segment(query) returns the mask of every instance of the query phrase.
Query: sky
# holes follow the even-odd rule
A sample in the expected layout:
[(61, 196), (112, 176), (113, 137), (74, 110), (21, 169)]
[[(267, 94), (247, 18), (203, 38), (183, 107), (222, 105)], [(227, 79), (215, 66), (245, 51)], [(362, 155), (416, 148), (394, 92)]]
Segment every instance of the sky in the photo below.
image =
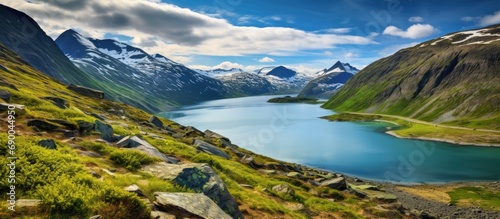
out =
[(151, 54), (159, 53), (175, 61), (192, 68), (202, 69), (225, 68), (241, 68), (248, 71), (265, 66), (274, 66), (283, 65), (302, 72), (313, 72), (332, 66), (336, 61), (347, 62), (356, 67), (362, 68), (379, 59), (388, 56), (401, 49), (453, 32), (487, 26), (500, 23), (500, 5), (497, 0), (472, 1), (468, 0), (443, 0), (439, 1), (425, 0), (28, 0), (0, 0), (0, 4), (6, 5), (26, 13), (36, 20), (48, 35), (54, 39), (67, 29), (73, 29), (85, 36), (102, 39), (107, 38), (115, 39), (140, 48)]

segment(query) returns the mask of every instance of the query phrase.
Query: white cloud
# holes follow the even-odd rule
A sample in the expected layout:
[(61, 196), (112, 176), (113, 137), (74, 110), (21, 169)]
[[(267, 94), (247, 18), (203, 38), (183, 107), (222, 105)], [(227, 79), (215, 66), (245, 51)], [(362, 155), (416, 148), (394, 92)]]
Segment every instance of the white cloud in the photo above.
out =
[(404, 38), (416, 39), (428, 36), (438, 32), (438, 30), (432, 26), (428, 24), (415, 24), (411, 26), (405, 31), (394, 26), (388, 26), (383, 32), (384, 35), (388, 35), (397, 36)]
[(422, 17), (418, 16), (413, 16), (415, 17), (410, 17), (408, 21), (414, 23), (418, 23), (423, 22), (424, 19)]
[(357, 57), (360, 55), (355, 53), (349, 52), (345, 53), (344, 56), (346, 58), (350, 58)]
[(481, 18), (480, 21), (480, 25), (482, 26), (486, 26), (490, 25), (499, 24), (500, 22), (500, 11), (496, 11), (493, 15), (487, 15)]
[(333, 53), (329, 51), (325, 51), (323, 54), (327, 56), (332, 56), (333, 54)]
[[(360, 44), (364, 45), (374, 43), (372, 39), (367, 37), (348, 35), (340, 35), (333, 33), (314, 33), (292, 28), (280, 27), (266, 27), (236, 26), (231, 24), (226, 20), (212, 17), (173, 5), (156, 1), (140, 0), (131, 1), (119, 0), (89, 0), (85, 1), (75, 0), (59, 1), (55, 0), (47, 1), (34, 0), (30, 2), (24, 1), (0, 0), (0, 4), (4, 4), (22, 11), (34, 18), (41, 26), (47, 34), (54, 38), (67, 29), (71, 28), (79, 30), (92, 36), (101, 38), (106, 33), (120, 34), (131, 37), (133, 45), (142, 44), (141, 48), (150, 53), (160, 53), (169, 57), (174, 56), (210, 55), (229, 56), (236, 56), (252, 54), (266, 54), (279, 53), (288, 54), (303, 50), (330, 49), (339, 44)], [(155, 44), (150, 40), (155, 39)], [(274, 21), (279, 17), (273, 17)]]
[(275, 60), (271, 58), (267, 57), (265, 57), (258, 60), (260, 62), (266, 63), (275, 62)]
[(332, 28), (324, 30), (328, 33), (335, 33), (339, 34), (348, 33), (351, 31), (351, 28)]
[(467, 17), (462, 17), (461, 20), (467, 22), (469, 22), (480, 19), (480, 17), (476, 17), (466, 16)]
[(244, 66), (240, 64), (227, 61), (225, 61), (217, 65), (212, 67), (212, 69), (216, 69), (220, 68), (221, 69), (225, 69), (238, 68), (243, 69), (244, 67)]

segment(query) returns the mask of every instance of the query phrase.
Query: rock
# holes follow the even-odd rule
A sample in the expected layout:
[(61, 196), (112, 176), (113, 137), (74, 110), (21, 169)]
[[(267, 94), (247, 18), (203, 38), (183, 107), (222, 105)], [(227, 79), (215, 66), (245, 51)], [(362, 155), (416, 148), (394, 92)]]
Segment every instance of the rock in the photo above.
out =
[(104, 99), (104, 92), (97, 90), (85, 87), (72, 84), (70, 84), (67, 88), (73, 91), (82, 95), (94, 98), (100, 99)]
[(230, 140), (230, 139), (226, 137), (212, 131), (207, 129), (204, 133), (205, 135), (205, 137), (214, 138), (218, 139), (221, 142), (221, 146), (225, 148), (227, 147), (233, 149), (231, 150), (236, 150), (236, 151), (237, 152), (233, 151), (236, 155), (238, 151), (237, 150), (238, 149), (237, 146), (233, 145)]
[(90, 134), (91, 131), (94, 130), (94, 124), (89, 122), (83, 121), (81, 121), (81, 120), (77, 122), (78, 126), (78, 128), (80, 135), (83, 135)]
[(104, 116), (94, 113), (90, 113), (90, 115), (100, 120), (105, 121), (108, 119)]
[(165, 128), (164, 127), (164, 125), (162, 121), (157, 117), (153, 115), (149, 118), (148, 122), (152, 123), (152, 124), (161, 129)]
[(227, 153), (215, 146), (204, 141), (197, 139), (195, 139), (193, 143), (193, 144), (196, 148), (196, 149), (204, 152), (210, 154), (222, 157), (226, 159), (230, 159), (230, 157)]
[(202, 164), (194, 163), (178, 165), (162, 162), (162, 163), (153, 164), (142, 167), (143, 171), (165, 180), (171, 180), (176, 184), (192, 190), (195, 192), (201, 192), (214, 201), (222, 209), (230, 214), (234, 218), (243, 218), (243, 214), (239, 211), (238, 206), (233, 196), (229, 192), (224, 183), (210, 166), (206, 164)]
[(95, 215), (93, 216), (92, 216), (88, 219), (102, 219), (102, 216), (100, 215)]
[(52, 139), (43, 139), (45, 140), (41, 140), (38, 142), (38, 146), (39, 145), (48, 149), (56, 149), (57, 147), (57, 146), (54, 140)]
[(0, 103), (0, 111), (16, 110), (15, 111), (17, 115), (20, 112), (24, 112), (25, 108), (25, 106), (24, 105), (14, 104)]
[(46, 131), (50, 132), (63, 129), (65, 128), (60, 125), (55, 123), (49, 122), (45, 120), (37, 119), (29, 119), (27, 123), (28, 126), (33, 126), (37, 128), (38, 130), (42, 131)]
[(8, 87), (14, 90), (19, 91), (16, 86), (15, 86), (12, 84), (7, 82), (0, 79), (0, 86), (7, 87)]
[(338, 190), (343, 190), (347, 189), (347, 185), (344, 178), (342, 177), (338, 177), (336, 178), (330, 179), (322, 182), (320, 185), (323, 186), (331, 188)]
[(369, 185), (349, 185), (350, 189), (354, 192), (354, 194), (361, 198), (367, 197), (371, 199), (376, 199), (383, 202), (393, 202), (397, 201), (397, 197), (393, 194), (387, 193), (381, 190), (377, 186)]
[(135, 193), (139, 196), (145, 196), (138, 186), (135, 184), (133, 184), (129, 186), (124, 188), (124, 190), (129, 191), (127, 192)]
[(151, 218), (154, 219), (177, 219), (177, 217), (175, 215), (169, 214), (165, 212), (159, 211), (151, 211)]
[(356, 178), (354, 178), (354, 182), (363, 182), (363, 180)]
[(185, 133), (183, 137), (203, 137), (204, 135), (204, 133), (194, 127), (190, 126), (188, 126), (183, 129), (185, 129)]
[(125, 136), (127, 137), (124, 137), (116, 142), (115, 145), (119, 146), (120, 147), (129, 147), (130, 141), (130, 136)]
[(77, 135), (76, 131), (66, 130), (64, 130), (63, 133), (64, 137), (67, 138), (71, 138), (76, 136)]
[(98, 179), (101, 178), (101, 175), (94, 171), (89, 171), (89, 172), (93, 177)]
[(10, 102), (10, 99), (12, 95), (11, 94), (9, 91), (0, 89), (0, 99), (2, 99), (7, 102)]
[(271, 189), (275, 192), (281, 195), (291, 195), (291, 196), (295, 195), (295, 192), (289, 185), (285, 184), (280, 184), (275, 186)]
[(254, 157), (250, 155), (245, 154), (240, 160), (240, 162), (249, 166), (255, 169), (257, 169), (261, 167), (261, 165), (259, 165), (254, 161)]
[(79, 155), (86, 156), (96, 158), (102, 157), (103, 156), (98, 153), (93, 151), (79, 151), (77, 152)]
[(289, 209), (293, 211), (299, 211), (304, 209), (306, 207), (303, 204), (299, 203), (288, 203), (287, 202), (286, 207)]
[(73, 123), (66, 120), (60, 119), (49, 119), (48, 121), (55, 123), (56, 123), (65, 127), (68, 129), (73, 130), (77, 130), (77, 125)]
[(269, 175), (273, 175), (277, 174), (277, 171), (275, 170), (259, 170), (262, 172)]
[(159, 210), (166, 212), (170, 212), (174, 213), (176, 217), (183, 218), (192, 218), (215, 219), (233, 219), (228, 215), (208, 197), (202, 194), (184, 193), (166, 193), (156, 192), (155, 195), (155, 204)]
[(118, 141), (116, 144), (117, 145), (121, 147), (128, 148), (136, 150), (138, 150), (145, 153), (150, 156), (158, 158), (168, 163), (172, 163), (175, 164), (179, 162), (180, 162), (177, 158), (169, 156), (167, 156), (159, 151), (158, 149), (150, 144), (146, 141), (136, 136), (132, 136), (132, 137), (127, 136)]
[(246, 188), (253, 189), (254, 187), (252, 185), (246, 184), (239, 184), (241, 187)]
[(113, 129), (111, 126), (111, 125), (104, 123), (99, 120), (96, 120), (95, 123), (94, 128), (97, 132), (101, 133), (101, 138), (109, 142), (111, 142), (114, 140), (113, 137)]
[(65, 109), (69, 107), (69, 102), (61, 98), (55, 97), (42, 97), (41, 99), (49, 100), (50, 101), (56, 106), (62, 109)]
[(302, 174), (301, 174), (298, 172), (289, 172), (288, 174), (287, 172), (287, 176), (293, 178), (301, 178), (303, 177)]

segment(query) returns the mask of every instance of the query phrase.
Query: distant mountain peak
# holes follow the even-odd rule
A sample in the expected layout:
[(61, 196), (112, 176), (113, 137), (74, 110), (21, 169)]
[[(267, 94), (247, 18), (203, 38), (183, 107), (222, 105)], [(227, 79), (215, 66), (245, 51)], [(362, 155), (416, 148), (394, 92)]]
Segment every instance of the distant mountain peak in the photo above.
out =
[(275, 76), (281, 78), (290, 78), (296, 76), (297, 73), (293, 70), (287, 68), (283, 66), (278, 66), (267, 73), (266, 75), (270, 75)]
[(96, 46), (87, 38), (83, 36), (79, 33), (72, 29), (69, 29), (65, 31), (60, 35), (59, 35), (55, 41), (61, 49), (63, 51), (67, 51), (65, 52), (71, 51), (71, 52), (64, 54), (66, 55), (73, 58), (80, 58), (86, 55), (86, 50), (91, 50), (96, 49)]
[(323, 74), (326, 74), (336, 72), (347, 72), (353, 74), (357, 73), (360, 70), (352, 66), (348, 63), (343, 63), (339, 61), (337, 61), (333, 66), (328, 69), (323, 70)]

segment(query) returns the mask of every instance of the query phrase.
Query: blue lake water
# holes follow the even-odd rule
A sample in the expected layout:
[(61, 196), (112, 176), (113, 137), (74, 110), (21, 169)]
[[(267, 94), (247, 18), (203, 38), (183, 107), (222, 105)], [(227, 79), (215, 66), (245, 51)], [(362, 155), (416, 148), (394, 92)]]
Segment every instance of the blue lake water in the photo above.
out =
[(378, 122), (364, 123), (340, 122), (330, 122), (317, 117), (333, 114), (333, 111), (320, 108), (320, 105), (300, 104), (287, 104), (267, 103), (266, 101), (274, 96), (258, 96), (210, 101), (184, 107), (177, 110), (159, 114), (181, 124), (194, 126), (202, 130), (209, 129), (230, 138), (233, 143), (254, 152), (285, 161), (293, 162), (334, 171), (361, 178), (382, 181), (390, 181), (404, 183), (437, 183), (457, 181), (487, 181), (500, 180), (500, 148), (465, 146), (438, 142), (400, 139), (384, 133), (391, 124)]

